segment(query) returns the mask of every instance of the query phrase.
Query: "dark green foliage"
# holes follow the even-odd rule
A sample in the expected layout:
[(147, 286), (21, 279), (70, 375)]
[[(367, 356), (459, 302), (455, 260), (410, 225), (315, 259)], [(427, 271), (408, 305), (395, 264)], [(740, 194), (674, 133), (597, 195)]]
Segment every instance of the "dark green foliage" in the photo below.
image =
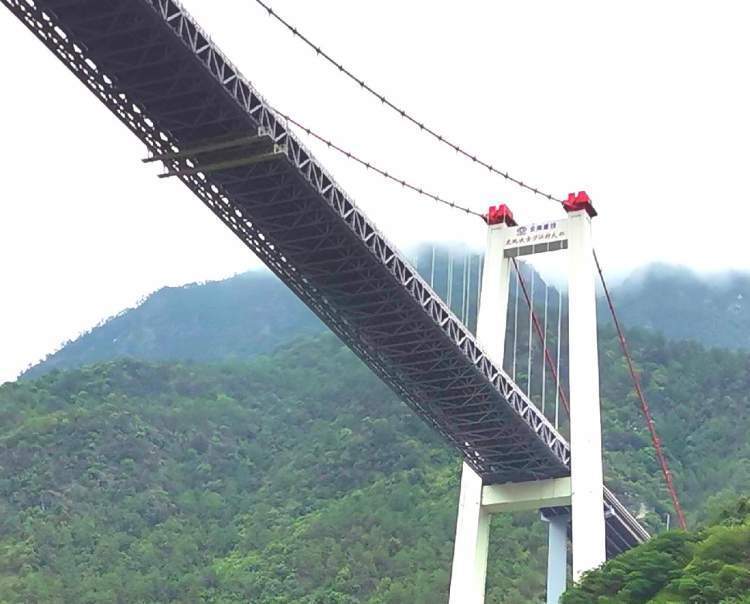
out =
[[(641, 331), (630, 331), (629, 337), (659, 432), (677, 478), (677, 486), (688, 509), (693, 510), (692, 519), (703, 518), (701, 510), (712, 495), (718, 501), (750, 491), (750, 444), (747, 439), (750, 384), (750, 354), (705, 348), (696, 343), (675, 342)], [(662, 515), (670, 510), (660, 474), (656, 472), (651, 444), (627, 370), (616, 340), (606, 329), (600, 340), (602, 399), (605, 412), (604, 442), (607, 466), (605, 473), (610, 486), (620, 495), (635, 494), (633, 501), (649, 501), (649, 493), (660, 493), (662, 503), (655, 507)]]
[[(459, 459), (332, 336), (291, 343), (271, 357), (217, 365), (155, 364), (124, 359), (0, 387), (0, 602), (177, 602), (430, 603), (446, 600), (458, 490)], [(717, 494), (705, 514), (737, 525), (745, 515), (723, 511), (721, 490), (749, 490), (747, 430), (748, 355), (708, 350), (638, 332), (632, 342), (692, 520), (707, 494)], [(613, 334), (605, 332), (601, 340), (608, 480), (635, 512), (642, 506), (652, 527), (670, 508)], [(545, 531), (533, 514), (495, 517), (487, 600), (489, 604), (539, 601), (544, 589)], [(648, 593), (651, 580), (670, 580), (690, 542), (675, 534), (667, 536), (658, 564), (639, 566), (638, 593)], [(733, 559), (716, 572), (727, 585), (742, 585), (746, 577), (740, 560)], [(702, 570), (692, 580), (703, 581), (714, 555), (725, 555), (723, 538), (704, 551)]]
[(587, 574), (579, 586), (568, 591), (563, 599), (563, 604), (642, 604), (664, 604), (682, 602), (704, 604), (748, 602), (750, 593), (750, 506), (747, 499), (743, 499), (724, 514), (720, 523), (694, 532), (679, 531), (667, 533), (606, 563), (601, 569)]
[[(272, 358), (262, 357), (251, 363), (215, 365), (155, 365), (133, 361), (119, 361), (67, 372), (54, 371), (36, 381), (4, 385), (0, 390), (0, 602), (131, 602), (135, 601), (282, 602), (435, 602), (443, 598), (447, 586), (457, 499), (458, 458), (335, 339), (328, 336), (289, 346)], [(539, 592), (543, 532), (528, 533), (528, 518), (502, 519), (493, 548), (518, 552), (537, 569), (520, 573), (507, 568), (493, 570), (499, 593)], [(526, 550), (533, 541), (535, 555)]]

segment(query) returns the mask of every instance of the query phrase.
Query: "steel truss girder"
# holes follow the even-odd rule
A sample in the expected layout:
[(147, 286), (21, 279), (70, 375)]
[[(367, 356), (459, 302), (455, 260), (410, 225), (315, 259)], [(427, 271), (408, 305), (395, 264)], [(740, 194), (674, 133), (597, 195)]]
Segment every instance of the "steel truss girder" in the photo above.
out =
[[(203, 174), (180, 174), (179, 179), (325, 322), (382, 379), (427, 422), (461, 452), (468, 464), (487, 481), (517, 481), (565, 475), (569, 470), (569, 446), (508, 376), (490, 362), (466, 328), (345, 194), (175, 0), (0, 0), (155, 154), (165, 154), (199, 141), (234, 133), (263, 134), (285, 150), (285, 159), (272, 169), (256, 166)], [(645, 538), (645, 533), (610, 492), (608, 496), (608, 539), (623, 548)], [(389, 320), (387, 331), (374, 326), (378, 317)], [(206, 103), (181, 104), (202, 95)], [(350, 305), (351, 296), (362, 296), (363, 304)], [(112, 34), (91, 30), (96, 22)], [(132, 27), (134, 35), (117, 35)], [(398, 338), (403, 334), (414, 334), (413, 340)]]

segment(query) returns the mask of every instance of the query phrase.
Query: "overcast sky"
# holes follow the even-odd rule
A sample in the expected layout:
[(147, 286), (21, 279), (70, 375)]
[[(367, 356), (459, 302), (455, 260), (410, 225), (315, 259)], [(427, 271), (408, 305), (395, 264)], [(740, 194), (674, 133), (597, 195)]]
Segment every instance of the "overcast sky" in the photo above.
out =
[[(427, 123), (504, 170), (557, 195), (585, 188), (600, 212), (595, 228), (597, 245), (608, 272), (622, 274), (651, 261), (678, 263), (703, 271), (750, 268), (748, 252), (748, 147), (750, 143), (750, 86), (748, 78), (750, 3), (741, 1), (521, 2), (361, 1), (329, 0), (315, 2), (268, 0), (283, 16), (358, 74)], [(257, 261), (179, 182), (158, 180), (159, 168), (140, 164), (146, 150), (6, 9), (0, 9), (1, 70), (0, 161), (4, 178), (0, 209), (1, 304), (0, 311), (0, 383), (80, 332), (162, 286), (224, 277), (257, 265)], [(262, 11), (253, 0), (186, 0), (184, 4), (243, 73), (273, 105), (386, 169), (427, 189), (484, 211), (490, 202), (505, 201), (522, 222), (563, 215), (559, 207), (529, 195), (457, 157), (357, 90)], [(483, 226), (423, 201), (310, 141), (307, 145), (387, 235), (404, 247), (417, 240), (448, 238), (482, 246)]]

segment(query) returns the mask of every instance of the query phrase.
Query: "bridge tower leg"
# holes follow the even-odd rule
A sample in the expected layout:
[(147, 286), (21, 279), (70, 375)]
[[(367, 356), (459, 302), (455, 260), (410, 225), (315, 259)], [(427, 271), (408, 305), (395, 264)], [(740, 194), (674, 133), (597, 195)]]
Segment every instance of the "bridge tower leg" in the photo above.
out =
[(571, 448), (573, 581), (578, 581), (583, 573), (604, 564), (606, 557), (604, 506), (598, 357), (595, 282), (591, 220), (596, 214), (584, 192), (582, 199), (570, 200), (566, 206), (568, 213), (569, 303), (570, 440)]
[[(450, 589), (449, 604), (483, 604), (485, 597), (486, 573), (490, 526), (490, 515), (482, 505), (483, 481), (469, 465), (464, 463), (462, 469), (461, 485)], [(482, 302), (478, 307), (477, 330), (476, 335), (485, 352), (497, 366), (502, 367), (503, 362), (510, 277), (510, 259), (503, 257), (508, 227), (516, 225), (509, 211), (494, 225), (489, 227), (481, 290)]]
[(464, 463), (462, 469), (461, 484), (450, 588), (449, 604), (480, 604), (484, 603), (490, 524), (490, 515), (483, 507), (481, 502), (483, 485), (481, 477), (468, 465)]
[(565, 514), (548, 517), (542, 512), (542, 519), (548, 523), (548, 542), (547, 587), (546, 604), (559, 604), (560, 599), (566, 588), (567, 582), (567, 548), (569, 516)]

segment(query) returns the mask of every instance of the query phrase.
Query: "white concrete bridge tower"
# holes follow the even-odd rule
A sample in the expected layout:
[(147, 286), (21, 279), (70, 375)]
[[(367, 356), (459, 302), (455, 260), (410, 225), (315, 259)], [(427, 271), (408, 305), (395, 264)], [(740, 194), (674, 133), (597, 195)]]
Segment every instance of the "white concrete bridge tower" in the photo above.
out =
[(571, 195), (564, 205), (568, 217), (545, 223), (543, 237), (534, 237), (538, 225), (518, 226), (507, 206), (492, 207), (488, 215), (488, 234), (482, 282), (482, 292), (477, 324), (477, 340), (497, 367), (503, 367), (510, 278), (512, 258), (567, 249), (568, 258), (570, 422), (571, 476), (511, 484), (486, 484), (465, 462), (463, 467), (450, 590), (450, 604), (482, 604), (484, 599), (491, 513), (570, 507), (572, 514), (541, 515), (549, 524), (547, 587), (547, 604), (557, 604), (566, 587), (568, 527), (572, 520), (572, 580), (577, 581), (583, 573), (599, 566), (605, 561), (605, 536), (595, 281), (591, 222), (596, 213), (587, 195), (583, 192)]

